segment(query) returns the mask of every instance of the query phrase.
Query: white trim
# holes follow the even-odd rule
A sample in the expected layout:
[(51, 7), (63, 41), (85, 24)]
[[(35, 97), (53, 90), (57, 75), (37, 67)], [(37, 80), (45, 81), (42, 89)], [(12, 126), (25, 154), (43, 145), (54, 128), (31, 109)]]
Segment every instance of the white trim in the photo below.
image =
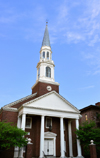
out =
[(36, 101), (49, 95), (54, 93), (56, 95), (66, 103), (69, 105), (75, 110), (79, 113), (81, 112), (73, 105), (59, 94), (57, 92), (53, 91), (50, 92), (45, 94), (41, 96), (30, 101), (23, 104), (23, 106), (27, 105), (28, 104)]
[(18, 112), (18, 110), (19, 109), (15, 108), (3, 107), (2, 109), (5, 111)]
[(35, 108), (27, 106), (25, 108), (25, 106), (21, 108), (19, 112), (19, 115), (20, 117), (23, 113), (35, 115), (40, 115), (41, 117), (41, 114), (45, 116), (54, 117), (59, 117), (68, 118), (75, 119), (79, 119), (80, 115), (81, 114), (75, 113), (64, 111), (59, 111), (55, 110), (57, 111), (53, 110), (43, 109), (42, 108), (40, 109), (35, 107)]
[(37, 80), (36, 83), (30, 88), (32, 89), (39, 83), (37, 82), (47, 83), (55, 85), (59, 85), (57, 86), (61, 85), (57, 82), (45, 81), (47, 80), (43, 81), (45, 80), (39, 80), (41, 79)]

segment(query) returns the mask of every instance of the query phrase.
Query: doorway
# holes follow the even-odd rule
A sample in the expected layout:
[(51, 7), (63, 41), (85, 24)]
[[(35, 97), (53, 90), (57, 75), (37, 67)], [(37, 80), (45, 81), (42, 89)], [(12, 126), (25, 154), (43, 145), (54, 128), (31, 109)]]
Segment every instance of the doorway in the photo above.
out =
[(53, 139), (44, 139), (44, 151), (45, 155), (54, 156), (54, 143)]

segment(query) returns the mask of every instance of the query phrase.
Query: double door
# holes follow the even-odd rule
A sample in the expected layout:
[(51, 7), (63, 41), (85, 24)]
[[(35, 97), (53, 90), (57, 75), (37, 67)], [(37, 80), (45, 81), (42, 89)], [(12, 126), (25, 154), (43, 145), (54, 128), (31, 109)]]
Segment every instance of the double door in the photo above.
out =
[(53, 157), (54, 153), (54, 146), (53, 139), (45, 139), (44, 142), (44, 151), (45, 155), (52, 155)]

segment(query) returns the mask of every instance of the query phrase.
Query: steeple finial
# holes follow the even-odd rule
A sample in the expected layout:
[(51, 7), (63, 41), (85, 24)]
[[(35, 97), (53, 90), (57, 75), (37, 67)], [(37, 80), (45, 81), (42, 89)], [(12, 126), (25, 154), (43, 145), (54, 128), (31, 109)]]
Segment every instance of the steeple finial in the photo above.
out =
[(48, 24), (47, 26), (48, 22), (46, 19), (46, 26), (43, 39), (42, 44), (42, 46), (47, 46), (51, 47), (50, 44), (49, 35), (48, 28)]
[(46, 18), (46, 25), (48, 25), (48, 20)]

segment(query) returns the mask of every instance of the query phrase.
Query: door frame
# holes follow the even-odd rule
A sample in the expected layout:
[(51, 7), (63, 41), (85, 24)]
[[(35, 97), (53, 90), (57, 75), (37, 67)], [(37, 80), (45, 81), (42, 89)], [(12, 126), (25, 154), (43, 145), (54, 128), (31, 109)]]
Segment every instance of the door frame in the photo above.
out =
[(46, 139), (50, 139), (51, 140), (52, 139), (53, 140), (54, 148), (54, 155), (52, 156), (56, 156), (56, 138), (57, 134), (50, 132), (44, 132), (44, 141)]

